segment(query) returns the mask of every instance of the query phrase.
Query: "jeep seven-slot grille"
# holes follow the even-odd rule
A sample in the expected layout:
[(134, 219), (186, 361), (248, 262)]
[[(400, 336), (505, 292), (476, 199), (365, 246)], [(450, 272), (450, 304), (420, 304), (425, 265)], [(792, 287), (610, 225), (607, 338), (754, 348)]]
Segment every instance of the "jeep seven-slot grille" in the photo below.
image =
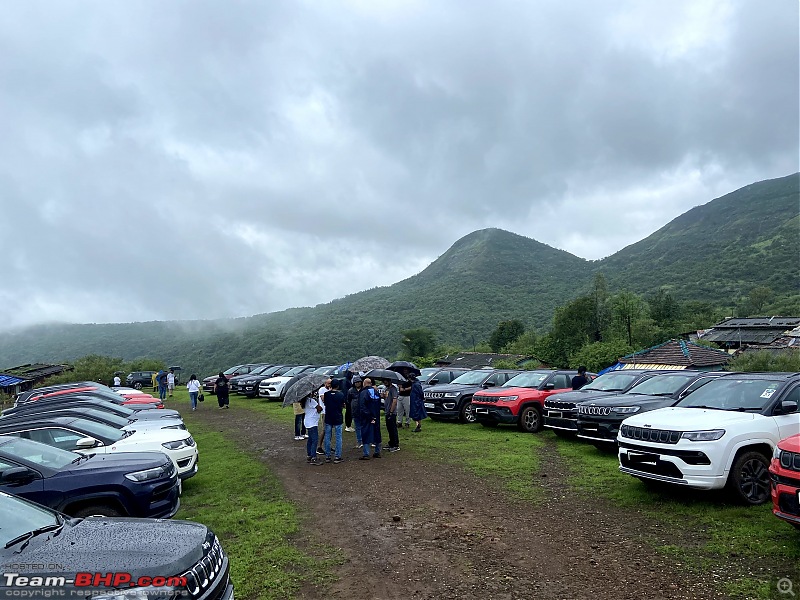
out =
[(577, 403), (567, 401), (546, 399), (545, 402), (545, 408), (557, 410), (574, 410)]
[(800, 453), (796, 453), (785, 451), (781, 451), (780, 456), (780, 463), (783, 468), (791, 470), (800, 472)]
[(487, 396), (479, 396), (475, 395), (477, 396), (473, 396), (473, 400), (478, 402), (489, 403), (497, 403), (498, 399), (497, 397)]
[(581, 404), (577, 406), (579, 414), (583, 415), (606, 416), (610, 414), (611, 408), (609, 407), (586, 405)]
[(425, 399), (426, 398), (433, 399), (440, 399), (445, 397), (443, 392), (428, 392), (424, 394)]
[(682, 432), (678, 431), (662, 430), (622, 425), (620, 432), (623, 437), (639, 441), (669, 444), (677, 444), (681, 438)]

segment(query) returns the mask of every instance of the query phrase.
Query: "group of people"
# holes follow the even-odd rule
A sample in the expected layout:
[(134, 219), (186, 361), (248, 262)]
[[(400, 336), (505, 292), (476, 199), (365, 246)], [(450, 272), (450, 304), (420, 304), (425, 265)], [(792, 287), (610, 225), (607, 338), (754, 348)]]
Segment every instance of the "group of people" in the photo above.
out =
[(152, 375), (153, 392), (158, 391), (160, 400), (165, 400), (167, 396), (172, 397), (175, 386), (175, 376), (174, 369), (171, 369), (167, 372), (162, 369)]
[[(382, 458), (382, 451), (395, 452), (400, 449), (398, 431), (400, 427), (410, 428), (410, 422), (416, 423), (413, 432), (421, 432), (421, 421), (426, 418), (422, 386), (411, 369), (403, 373), (406, 380), (397, 385), (391, 380), (385, 380), (380, 388), (376, 389), (371, 378), (348, 374), (344, 379), (327, 379), (319, 389), (293, 405), (295, 417), (295, 440), (306, 440), (307, 462), (313, 465), (342, 462), (342, 430), (356, 433), (356, 444), (354, 449), (362, 449), (361, 461)], [(383, 446), (381, 415), (382, 408), (384, 413), (384, 422), (388, 436), (388, 445)]]

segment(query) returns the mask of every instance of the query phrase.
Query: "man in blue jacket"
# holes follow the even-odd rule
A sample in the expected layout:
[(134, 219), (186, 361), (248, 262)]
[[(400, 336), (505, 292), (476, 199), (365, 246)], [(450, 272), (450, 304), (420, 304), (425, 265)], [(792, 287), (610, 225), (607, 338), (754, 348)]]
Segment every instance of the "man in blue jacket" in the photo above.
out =
[(365, 378), (359, 396), (359, 415), (361, 420), (362, 432), (363, 455), (359, 460), (370, 460), (369, 450), (372, 443), (376, 446), (372, 458), (381, 458), (381, 435), (380, 418), (381, 402), (379, 393), (374, 389), (371, 378)]

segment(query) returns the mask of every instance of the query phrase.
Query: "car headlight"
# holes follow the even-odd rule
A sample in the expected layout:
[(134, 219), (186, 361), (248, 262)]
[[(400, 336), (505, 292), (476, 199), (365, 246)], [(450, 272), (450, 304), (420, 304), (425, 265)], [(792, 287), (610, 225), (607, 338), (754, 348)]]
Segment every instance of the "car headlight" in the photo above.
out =
[(162, 446), (163, 447), (170, 450), (177, 450), (189, 447), (193, 445), (186, 442), (192, 439), (190, 438), (186, 440), (180, 440), (169, 442), (163, 443)]
[(776, 446), (773, 452), (773, 458), (778, 459), (780, 459), (781, 452), (782, 452), (780, 448), (777, 446)]
[(620, 414), (632, 414), (637, 412), (642, 408), (638, 406), (622, 406), (620, 407), (612, 407), (610, 411)]
[(144, 482), (161, 478), (164, 475), (165, 471), (164, 467), (153, 468), (129, 473), (125, 474), (125, 478), (131, 481), (140, 482)]
[(724, 429), (716, 429), (714, 430), (688, 431), (682, 433), (682, 438), (692, 441), (712, 441), (719, 440), (726, 433)]
[(503, 396), (497, 397), (497, 400), (501, 402), (510, 402), (514, 401), (518, 399), (518, 395), (511, 395), (509, 396)]
[(456, 392), (446, 392), (448, 393), (444, 393), (444, 397), (447, 398), (454, 398), (458, 397), (459, 394)]

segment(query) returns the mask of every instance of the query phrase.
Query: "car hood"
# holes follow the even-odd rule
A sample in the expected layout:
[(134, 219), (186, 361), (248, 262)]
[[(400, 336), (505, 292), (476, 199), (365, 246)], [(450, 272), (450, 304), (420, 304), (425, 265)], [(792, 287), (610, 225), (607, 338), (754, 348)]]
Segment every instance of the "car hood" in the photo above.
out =
[[(434, 386), (430, 386), (424, 389), (424, 392), (440, 392), (444, 393), (448, 392), (465, 393), (478, 391), (483, 389), (481, 385), (459, 384), (454, 384), (442, 384)], [(486, 388), (490, 390), (494, 388)]]
[(185, 429), (185, 426), (182, 420), (176, 419), (148, 419), (137, 421), (124, 426), (120, 429), (127, 430), (141, 430), (164, 429), (170, 428), (175, 429)]
[[(36, 544), (32, 543), (21, 553), (1, 559), (3, 563), (53, 565), (57, 563), (59, 570), (51, 575), (62, 576), (79, 572), (99, 573), (128, 572), (134, 580), (142, 576), (168, 576), (179, 575), (187, 571), (203, 557), (203, 546), (207, 539), (208, 529), (202, 524), (184, 521), (123, 518), (86, 518), (73, 525), (67, 524), (60, 534), (49, 538), (38, 536), (43, 542)], [(4, 571), (11, 572), (16, 569), (5, 567)], [(48, 573), (34, 572), (39, 577)]]
[(678, 401), (669, 396), (625, 394), (613, 394), (607, 395), (581, 402), (583, 404), (608, 407), (623, 406), (640, 406), (644, 408), (653, 407), (649, 409), (668, 407)]
[(600, 398), (605, 397), (610, 394), (618, 395), (618, 392), (612, 391), (586, 390), (572, 390), (574, 391), (563, 392), (551, 395), (546, 399), (550, 400), (570, 402), (582, 402), (596, 398)]
[(128, 445), (133, 445), (141, 443), (152, 442), (160, 444), (163, 443), (188, 439), (191, 435), (188, 430), (174, 429), (142, 429), (140, 430), (135, 430), (127, 438), (121, 439), (110, 445), (116, 448), (122, 448)]
[(778, 445), (780, 449), (789, 452), (800, 453), (800, 435), (795, 435), (787, 438), (781, 441)]
[(279, 376), (270, 377), (264, 378), (264, 381), (270, 384), (278, 385), (283, 384), (289, 381), (292, 377)]
[(625, 419), (624, 424), (631, 426), (682, 431), (689, 431), (722, 428), (737, 423), (752, 421), (763, 416), (754, 413), (725, 411), (721, 410), (677, 407), (667, 407), (649, 413), (645, 415), (635, 415)]
[(162, 419), (168, 419), (183, 420), (178, 410), (170, 409), (161, 409), (151, 408), (139, 409), (139, 407), (128, 407), (135, 411), (129, 418), (139, 420)]
[(477, 395), (485, 397), (500, 397), (514, 395), (522, 397), (532, 397), (541, 395), (542, 391), (536, 388), (518, 387), (492, 387), (481, 391), (476, 394)]
[(72, 473), (87, 473), (93, 471), (125, 470), (125, 472), (130, 472), (158, 467), (170, 462), (168, 457), (164, 454), (159, 452), (122, 452), (109, 454), (93, 454), (89, 460), (83, 460), (75, 465), (69, 465), (63, 469)]

